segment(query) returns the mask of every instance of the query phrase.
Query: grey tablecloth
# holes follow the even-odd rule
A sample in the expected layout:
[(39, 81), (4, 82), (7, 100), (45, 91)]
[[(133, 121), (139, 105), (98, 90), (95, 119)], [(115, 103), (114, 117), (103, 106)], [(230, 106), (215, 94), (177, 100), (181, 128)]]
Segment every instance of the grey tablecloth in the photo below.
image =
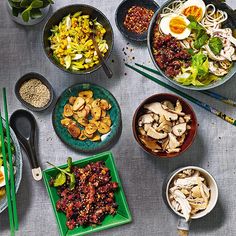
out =
[[(92, 82), (103, 86), (112, 92), (121, 106), (123, 122), (123, 131), (118, 143), (111, 149), (115, 158), (133, 218), (133, 223), (95, 234), (97, 235), (122, 236), (136, 236), (176, 235), (176, 229), (177, 219), (171, 213), (164, 204), (161, 195), (162, 182), (167, 174), (178, 167), (188, 165), (198, 165), (210, 171), (217, 180), (219, 188), (219, 201), (212, 213), (203, 219), (192, 222), (191, 229), (191, 235), (224, 235), (231, 236), (236, 235), (236, 221), (235, 184), (236, 178), (235, 169), (236, 165), (235, 158), (236, 147), (234, 138), (236, 134), (236, 128), (194, 105), (193, 106), (199, 121), (199, 128), (196, 140), (190, 149), (178, 158), (170, 160), (156, 159), (147, 155), (139, 148), (132, 135), (131, 123), (133, 114), (136, 108), (144, 99), (153, 94), (168, 91), (128, 69), (123, 64), (123, 58), (131, 63), (134, 56), (136, 62), (152, 64), (145, 44), (127, 44), (127, 40), (122, 37), (115, 25), (114, 14), (120, 0), (93, 0), (87, 1), (83, 0), (79, 2), (93, 5), (105, 13), (113, 26), (115, 37), (115, 46), (109, 63), (114, 72), (114, 79), (107, 80), (102, 70), (91, 75), (78, 77), (62, 72), (49, 62), (42, 49), (41, 40), (42, 29), (45, 21), (33, 27), (23, 27), (14, 23), (9, 17), (5, 4), (6, 0), (0, 0), (0, 87), (7, 87), (10, 113), (22, 107), (14, 94), (14, 84), (24, 74), (31, 71), (38, 72), (46, 76), (53, 86), (57, 97), (66, 88), (73, 84), (80, 82)], [(55, 236), (59, 234), (50, 201), (46, 192), (43, 182), (36, 182), (32, 180), (31, 172), (28, 161), (24, 155), (23, 177), (17, 197), (20, 229), (17, 233), (18, 236)], [(83, 158), (84, 156), (72, 151), (62, 144), (54, 132), (51, 122), (51, 110), (44, 113), (34, 113), (39, 127), (39, 157), (43, 168), (47, 168), (46, 161), (48, 160), (56, 164), (61, 164), (65, 162), (67, 156), (72, 156), (74, 160)], [(195, 92), (188, 92), (206, 102), (235, 117), (235, 109)], [(235, 99), (236, 82), (234, 77), (224, 85), (214, 90), (222, 94)], [(0, 215), (0, 236), (10, 235), (7, 210)], [(52, 10), (54, 11), (64, 5), (78, 2), (75, 0), (55, 0)], [(121, 50), (127, 46), (134, 49), (125, 56)], [(236, 7), (235, 0), (228, 1), (232, 6)], [(157, 2), (161, 4), (163, 0)]]

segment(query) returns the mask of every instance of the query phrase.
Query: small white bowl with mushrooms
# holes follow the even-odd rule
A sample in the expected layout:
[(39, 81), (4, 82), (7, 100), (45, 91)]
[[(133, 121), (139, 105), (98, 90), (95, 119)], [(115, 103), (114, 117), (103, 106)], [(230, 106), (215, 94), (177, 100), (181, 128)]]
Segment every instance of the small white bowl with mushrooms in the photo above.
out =
[(156, 94), (146, 99), (137, 109), (134, 115), (133, 122), (133, 132), (136, 140), (145, 151), (155, 156), (162, 157), (175, 157), (179, 155), (189, 147), (190, 147), (196, 135), (197, 127), (197, 120), (194, 111), (188, 103), (178, 96), (171, 94)]
[(163, 197), (165, 202), (170, 209), (176, 214), (180, 217), (178, 224), (178, 230), (189, 231), (189, 224), (192, 219), (198, 219), (203, 217), (212, 211), (216, 204), (218, 199), (218, 188), (216, 182), (210, 173), (204, 169), (196, 166), (188, 166), (186, 167), (180, 168), (173, 172), (169, 177), (163, 184)]

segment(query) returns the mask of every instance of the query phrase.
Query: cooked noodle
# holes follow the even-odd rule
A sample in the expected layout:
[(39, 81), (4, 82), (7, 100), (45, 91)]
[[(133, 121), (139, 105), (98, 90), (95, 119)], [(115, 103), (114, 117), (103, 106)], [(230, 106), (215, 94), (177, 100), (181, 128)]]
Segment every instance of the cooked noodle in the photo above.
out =
[(184, 2), (183, 0), (178, 0), (174, 1), (167, 6), (163, 8), (162, 14), (164, 14), (177, 13), (182, 6)]
[(208, 4), (206, 7), (206, 12), (204, 17), (201, 22), (202, 25), (207, 29), (218, 29), (220, 28), (222, 23), (227, 20), (228, 16), (226, 12), (215, 8), (216, 7), (212, 4)]

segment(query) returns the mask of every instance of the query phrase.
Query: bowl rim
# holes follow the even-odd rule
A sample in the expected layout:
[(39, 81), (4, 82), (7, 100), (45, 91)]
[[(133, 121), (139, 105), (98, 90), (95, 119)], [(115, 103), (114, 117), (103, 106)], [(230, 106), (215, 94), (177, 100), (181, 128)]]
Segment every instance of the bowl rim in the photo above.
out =
[[(53, 109), (51, 117), (53, 128), (55, 132), (58, 137), (66, 146), (79, 153), (90, 154), (95, 154), (96, 152), (103, 151), (105, 152), (106, 149), (111, 146), (115, 144), (119, 139), (121, 135), (122, 131), (122, 115), (120, 106), (117, 100), (113, 94), (107, 89), (99, 85), (92, 83), (85, 83), (81, 82), (83, 83), (77, 83), (70, 86), (63, 91), (62, 92), (58, 98)], [(107, 143), (102, 145), (101, 147), (97, 148), (94, 150), (84, 150), (78, 147), (77, 145), (77, 148), (69, 144), (62, 138), (60, 134), (56, 128), (55, 117), (55, 111), (58, 104), (63, 94), (67, 91), (72, 89), (77, 86), (83, 86), (81, 85), (86, 85), (93, 86), (100, 90), (104, 90), (109, 93), (109, 94), (113, 99), (117, 106), (118, 110), (118, 118), (117, 122), (118, 122), (115, 132), (109, 141), (107, 141)], [(92, 89), (90, 88), (89, 88), (90, 90)]]
[(168, 179), (166, 183), (164, 181), (164, 187), (165, 187), (164, 191), (165, 201), (168, 205), (168, 206), (173, 212), (181, 217), (184, 215), (178, 212), (171, 206), (168, 195), (169, 187), (170, 184), (174, 177), (180, 172), (187, 169), (192, 169), (200, 171), (200, 172), (211, 179), (212, 182), (215, 187), (216, 191), (216, 195), (215, 195), (213, 203), (210, 209), (206, 209), (203, 211), (201, 212), (206, 212), (201, 216), (192, 216), (191, 219), (199, 219), (205, 216), (211, 212), (213, 210), (217, 203), (219, 194), (219, 191), (217, 183), (215, 179), (207, 170), (203, 168), (198, 166), (194, 166), (190, 165), (190, 166), (181, 167), (175, 170), (171, 173), (170, 174)]
[[(120, 21), (118, 21), (118, 14), (120, 10), (121, 6), (127, 2), (132, 2), (132, 0), (124, 0), (120, 2), (120, 3), (116, 9), (115, 14), (115, 22), (118, 29), (123, 36), (128, 39), (134, 42), (143, 42), (147, 41), (148, 37), (148, 30), (144, 32), (144, 33), (140, 35), (144, 37), (137, 38), (132, 36), (131, 36), (127, 33), (123, 31), (120, 25), (121, 25)], [(156, 7), (156, 11), (155, 11), (153, 16), (152, 18), (154, 17), (155, 13), (160, 7), (160, 5), (154, 0), (149, 0), (149, 3)], [(145, 6), (146, 6), (146, 2), (144, 1), (140, 1), (140, 5)], [(151, 20), (150, 22), (149, 26), (151, 24)]]
[[(46, 110), (52, 103), (54, 99), (54, 93), (53, 88), (49, 81), (42, 75), (36, 72), (29, 72), (20, 77), (15, 84), (15, 86), (14, 91), (17, 98), (21, 103), (23, 105), (27, 108), (34, 112), (38, 112)], [(31, 79), (37, 79), (41, 81), (48, 89), (50, 93), (50, 99), (47, 104), (43, 107), (37, 108), (39, 107), (35, 107), (23, 100), (19, 92), (20, 88), (24, 82), (28, 81)]]
[[(107, 52), (107, 56), (103, 59), (106, 61), (108, 60), (111, 55), (112, 50), (113, 52), (114, 42), (114, 34), (112, 26), (109, 20), (102, 11), (93, 6), (85, 4), (71, 4), (62, 7), (56, 10), (47, 20), (43, 27), (42, 33), (41, 36), (41, 42), (43, 49), (44, 53), (51, 63), (61, 70), (70, 74), (77, 75), (83, 75), (90, 74), (96, 71), (102, 67), (101, 61), (97, 67), (92, 67), (90, 71), (84, 70), (76, 71), (68, 70), (62, 66), (58, 64), (56, 64), (54, 60), (47, 54), (46, 48), (44, 42), (44, 36), (46, 29), (47, 24), (48, 24), (52, 17), (53, 17), (59, 12), (70, 7), (78, 8), (82, 6), (82, 7), (86, 7), (91, 9), (95, 11), (95, 12), (99, 12), (101, 15), (107, 22), (111, 30), (111, 44), (108, 51)], [(61, 19), (62, 20), (63, 16)]]
[[(147, 153), (155, 157), (163, 159), (171, 159), (179, 156), (189, 149), (190, 147), (193, 143), (196, 137), (198, 128), (198, 124), (196, 115), (193, 109), (188, 102), (186, 102), (183, 98), (178, 96), (174, 94), (166, 93), (158, 93), (150, 96), (141, 102), (141, 103), (137, 108), (135, 111), (134, 116), (133, 114), (132, 127), (133, 135), (136, 141), (143, 150)], [(195, 133), (194, 131), (192, 138), (191, 136), (191, 140), (184, 150), (182, 150), (179, 152), (175, 153), (171, 153), (167, 155), (166, 153), (163, 153), (163, 155), (159, 155), (159, 152), (155, 153), (150, 150), (143, 145), (138, 136), (136, 126), (138, 118), (138, 116), (137, 116), (140, 110), (141, 109), (142, 109), (144, 105), (148, 103), (149, 100), (159, 97), (160, 96), (166, 97), (164, 96), (170, 96), (176, 99), (176, 100), (180, 100), (181, 104), (185, 104), (183, 105), (186, 106), (190, 109), (192, 113), (196, 124), (195, 129)]]
[[(223, 77), (222, 78), (219, 82), (212, 83), (206, 86), (199, 87), (191, 85), (187, 86), (181, 84), (177, 82), (165, 75), (164, 71), (160, 69), (160, 68), (157, 64), (153, 55), (152, 48), (152, 42), (151, 44), (152, 38), (152, 33), (155, 26), (157, 16), (163, 9), (165, 7), (169, 4), (175, 0), (168, 0), (163, 4), (161, 5), (159, 9), (155, 12), (153, 17), (152, 18), (148, 28), (147, 41), (148, 51), (152, 61), (157, 70), (161, 73), (162, 77), (169, 81), (173, 84), (179, 87), (190, 90), (199, 91), (212, 89), (224, 84), (225, 83), (231, 79), (236, 73), (236, 69), (235, 68), (227, 78)], [(231, 8), (230, 6), (227, 7)], [(233, 68), (230, 69), (233, 70)], [(227, 73), (226, 77), (228, 75)]]

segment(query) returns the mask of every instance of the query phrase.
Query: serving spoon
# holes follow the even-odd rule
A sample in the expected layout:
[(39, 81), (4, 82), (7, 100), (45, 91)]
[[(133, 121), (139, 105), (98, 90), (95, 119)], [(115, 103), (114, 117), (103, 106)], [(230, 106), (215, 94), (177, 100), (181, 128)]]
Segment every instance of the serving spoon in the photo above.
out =
[(32, 169), (32, 173), (33, 177), (36, 181), (38, 181), (42, 179), (42, 172), (40, 167), (39, 166), (36, 153), (35, 143), (37, 132), (36, 133), (37, 129), (36, 121), (34, 117), (31, 113), (27, 111), (22, 109), (23, 110), (18, 110), (14, 112), (11, 116), (10, 121), (10, 125), (14, 131), (20, 143), (25, 151), (27, 155)]
[(92, 39), (94, 47), (97, 53), (99, 60), (101, 63), (103, 69), (108, 78), (112, 78), (113, 74), (113, 73), (109, 67), (108, 66), (102, 55), (101, 51), (100, 51), (97, 43), (95, 38), (96, 34), (96, 30), (94, 24), (93, 25), (91, 39)]

